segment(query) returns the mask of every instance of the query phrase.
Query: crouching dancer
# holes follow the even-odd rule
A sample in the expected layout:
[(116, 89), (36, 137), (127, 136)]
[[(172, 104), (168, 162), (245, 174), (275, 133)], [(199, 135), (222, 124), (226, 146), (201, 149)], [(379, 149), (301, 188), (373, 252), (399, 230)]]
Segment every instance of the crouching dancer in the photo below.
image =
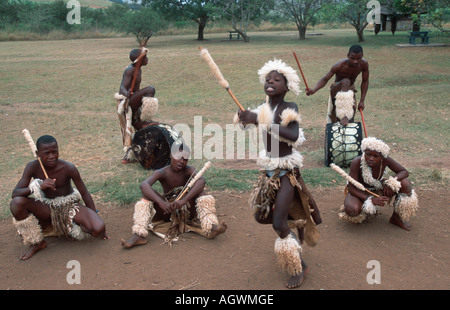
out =
[[(187, 193), (180, 197), (180, 193), (191, 178), (195, 179), (196, 175), (195, 168), (187, 165), (190, 154), (190, 150), (183, 144), (174, 144), (171, 149), (171, 161), (169, 165), (154, 172), (151, 176), (142, 183), (140, 187), (144, 197), (135, 204), (133, 217), (132, 236), (127, 240), (122, 239), (122, 247), (128, 248), (138, 245), (142, 245), (148, 242), (147, 237), (149, 229), (169, 243), (176, 241), (179, 234), (190, 231), (196, 232), (209, 239), (213, 239), (226, 231), (227, 226), (223, 220), (220, 224), (216, 216), (215, 199), (212, 195), (208, 195), (204, 192), (206, 181), (201, 175)], [(158, 180), (162, 186), (164, 194), (162, 195), (152, 188)]]
[[(378, 197), (372, 195), (355, 187), (353, 184), (349, 183), (347, 187), (348, 191), (339, 215), (340, 218), (354, 223), (361, 223), (366, 220), (369, 220), (375, 217), (382, 206), (392, 206), (394, 210), (389, 222), (406, 230), (410, 230), (409, 218), (414, 216), (418, 208), (418, 198), (408, 177), (409, 173), (405, 168), (389, 156), (390, 147), (381, 140), (373, 137), (363, 139), (361, 146), (363, 154), (357, 157), (352, 161), (349, 174), (351, 178), (358, 181), (367, 189), (380, 196)], [(386, 168), (388, 168), (396, 175), (383, 178)]]
[[(30, 246), (20, 259), (27, 260), (40, 250), (46, 247), (43, 230), (53, 235), (64, 236), (80, 240), (89, 235), (106, 239), (105, 225), (96, 212), (95, 204), (82, 179), (77, 168), (72, 163), (59, 159), (58, 145), (55, 138), (45, 134), (36, 140), (36, 153), (49, 177), (46, 178), (38, 160), (30, 161), (25, 168), (22, 176), (12, 193), (12, 200), (10, 204), (10, 209), (13, 216), (13, 222), (18, 232), (22, 236), (24, 244)], [(76, 189), (72, 188), (71, 181), (75, 183)], [(86, 205), (81, 204), (82, 199)]]
[[(298, 149), (305, 139), (300, 124), (301, 119), (297, 105), (293, 102), (286, 102), (284, 98), (287, 92), (291, 89), (297, 96), (299, 92), (299, 78), (295, 71), (280, 60), (275, 59), (266, 63), (258, 72), (260, 81), (264, 86), (267, 101), (253, 110), (245, 110), (238, 113), (239, 121), (245, 124), (255, 124), (261, 129), (265, 147), (259, 155), (258, 161), (261, 171), (260, 176), (250, 196), (250, 204), (255, 210), (255, 219), (261, 224), (271, 224), (278, 236), (274, 248), (278, 262), (291, 276), (286, 285), (290, 289), (301, 285), (308, 271), (308, 267), (301, 256), (302, 244), (304, 240), (310, 246), (315, 246), (319, 236), (317, 225), (321, 223), (320, 213), (302, 178), (299, 168), (303, 166), (302, 162), (303, 158)], [(298, 236), (294, 233), (291, 229), (297, 229)]]

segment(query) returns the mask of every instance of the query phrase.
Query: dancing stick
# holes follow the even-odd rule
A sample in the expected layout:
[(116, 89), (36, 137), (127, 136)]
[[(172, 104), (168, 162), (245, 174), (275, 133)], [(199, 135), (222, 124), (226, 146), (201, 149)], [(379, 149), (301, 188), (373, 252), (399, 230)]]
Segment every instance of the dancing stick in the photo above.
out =
[(306, 87), (306, 90), (309, 90), (309, 87), (308, 86), (302, 70), (296, 54), (294, 51), (293, 54), (295, 58), (297, 63), (302, 76), (304, 82)]
[(36, 151), (37, 149), (35, 144), (28, 130), (27, 129), (23, 129), (22, 132), (30, 147), (34, 156), (35, 157), (37, 158), (43, 171), (46, 178), (49, 178), (45, 169), (40, 158), (40, 157), (37, 156)]
[(360, 183), (354, 179), (338, 166), (332, 163), (330, 165), (332, 168), (334, 170), (346, 179), (359, 190), (365, 191), (377, 197), (381, 197), (380, 196), (372, 192), (367, 189)]
[(359, 108), (359, 110), (361, 114), (362, 121), (365, 134), (366, 138), (368, 136), (367, 133), (367, 132), (364, 119), (363, 112), (361, 108)]
[(231, 91), (228, 81), (224, 78), (219, 68), (212, 58), (210, 54), (206, 48), (199, 47), (201, 56), (207, 63), (210, 66), (211, 70), (215, 76), (219, 81), (219, 84), (224, 88), (225, 88), (242, 112), (244, 110), (243, 106), (242, 106), (234, 95)]
[(181, 199), (187, 192), (188, 191), (193, 187), (195, 183), (211, 165), (211, 162), (209, 161), (207, 162), (206, 162), (204, 166), (195, 176), (188, 184), (186, 187), (179, 195), (176, 199), (175, 201), (177, 201)]

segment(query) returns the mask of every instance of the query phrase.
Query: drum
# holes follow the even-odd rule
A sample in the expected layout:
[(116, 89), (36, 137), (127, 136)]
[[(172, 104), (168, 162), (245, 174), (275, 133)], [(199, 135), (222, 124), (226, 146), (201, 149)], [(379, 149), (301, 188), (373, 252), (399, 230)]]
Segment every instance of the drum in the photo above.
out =
[(173, 143), (182, 143), (182, 139), (179, 133), (169, 125), (161, 123), (154, 123), (137, 131), (133, 138), (131, 147), (139, 163), (146, 169), (156, 170), (168, 165), (170, 162), (171, 147)]
[(334, 123), (329, 123), (326, 125), (325, 140), (325, 165), (328, 166), (333, 163), (341, 167), (349, 167), (354, 158), (362, 154), (361, 148), (362, 134), (362, 128), (360, 122), (349, 123), (345, 126), (343, 126), (338, 122)]

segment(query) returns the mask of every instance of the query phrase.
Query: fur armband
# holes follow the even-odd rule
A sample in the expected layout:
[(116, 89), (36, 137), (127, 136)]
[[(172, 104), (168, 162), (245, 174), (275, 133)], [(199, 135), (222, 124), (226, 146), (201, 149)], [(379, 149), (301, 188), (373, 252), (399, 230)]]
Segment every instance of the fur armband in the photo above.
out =
[(370, 215), (376, 214), (378, 210), (378, 206), (374, 205), (372, 201), (372, 196), (371, 196), (365, 200), (362, 206), (362, 211), (367, 214), (372, 214)]
[(285, 109), (281, 114), (281, 121), (280, 125), (284, 127), (286, 127), (292, 122), (297, 122), (300, 126), (301, 120), (301, 116), (298, 112), (293, 109), (287, 108), (289, 109)]
[(40, 185), (43, 183), (43, 180), (39, 179), (35, 179), (29, 184), (29, 188), (31, 192), (31, 193), (35, 198), (36, 200), (44, 198), (45, 196), (41, 189)]
[(396, 193), (398, 193), (401, 188), (401, 182), (397, 180), (397, 177), (393, 177), (391, 176), (386, 180), (385, 180), (384, 184), (386, 185)]

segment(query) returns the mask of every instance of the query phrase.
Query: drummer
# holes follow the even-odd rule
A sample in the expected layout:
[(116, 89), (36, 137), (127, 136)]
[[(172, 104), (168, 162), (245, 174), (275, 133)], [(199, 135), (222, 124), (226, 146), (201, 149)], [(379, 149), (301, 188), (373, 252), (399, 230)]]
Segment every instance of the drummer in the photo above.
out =
[(334, 123), (339, 120), (340, 124), (344, 126), (353, 121), (355, 110), (355, 94), (357, 91), (354, 84), (357, 77), (362, 73), (361, 92), (361, 97), (358, 105), (358, 109), (364, 110), (365, 107), (364, 102), (369, 86), (369, 68), (368, 61), (363, 58), (363, 48), (359, 45), (352, 45), (349, 50), (346, 58), (341, 60), (332, 66), (329, 72), (318, 81), (314, 88), (307, 88), (306, 93), (309, 97), (325, 86), (334, 75), (336, 80), (330, 85), (330, 91), (327, 115), (327, 123)]

